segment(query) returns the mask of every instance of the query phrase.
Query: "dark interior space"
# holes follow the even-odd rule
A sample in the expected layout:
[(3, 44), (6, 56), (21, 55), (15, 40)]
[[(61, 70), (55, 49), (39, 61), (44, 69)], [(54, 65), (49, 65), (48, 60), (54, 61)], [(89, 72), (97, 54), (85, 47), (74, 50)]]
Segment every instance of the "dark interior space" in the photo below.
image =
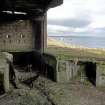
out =
[(49, 78), (50, 79), (54, 81), (54, 68), (46, 62), (45, 58), (44, 58), (43, 54), (40, 54), (42, 53), (35, 51), (31, 51), (33, 52), (18, 52), (12, 53), (13, 55), (13, 62), (14, 66), (18, 68), (20, 71), (18, 72), (25, 72), (23, 71), (28, 72), (30, 72), (30, 66), (32, 70), (32, 72), (38, 73), (36, 74), (41, 75), (42, 75)]
[(3, 81), (2, 82), (3, 78), (3, 75), (0, 74), (0, 95), (4, 94), (4, 90)]
[(85, 64), (85, 68), (86, 72), (85, 72), (88, 79), (95, 87), (96, 85), (96, 64), (91, 62), (86, 62)]

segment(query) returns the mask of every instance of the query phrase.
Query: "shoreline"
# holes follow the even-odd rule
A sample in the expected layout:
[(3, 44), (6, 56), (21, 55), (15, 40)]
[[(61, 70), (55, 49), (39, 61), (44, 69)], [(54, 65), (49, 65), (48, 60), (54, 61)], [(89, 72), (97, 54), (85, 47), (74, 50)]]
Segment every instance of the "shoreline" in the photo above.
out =
[(47, 46), (54, 46), (61, 47), (72, 48), (76, 49), (75, 48), (79, 49), (83, 49), (96, 50), (100, 50), (105, 51), (105, 48), (91, 48), (84, 46), (76, 45), (65, 43), (62, 41), (57, 40), (52, 38), (48, 38), (47, 41)]
[[(105, 51), (105, 48), (94, 48), (96, 47), (93, 48), (79, 45), (72, 44), (64, 43), (63, 41), (57, 40), (53, 38), (48, 37), (47, 43), (48, 41), (48, 46), (55, 45), (56, 46), (63, 47), (72, 48), (85, 49), (96, 50), (100, 50)], [(54, 43), (55, 41), (56, 45)], [(59, 43), (59, 44), (58, 45), (58, 43)]]
[(91, 57), (96, 58), (104, 58), (105, 60), (105, 49), (93, 48), (89, 48), (81, 46), (72, 45), (64, 43), (63, 41), (59, 41), (55, 39), (51, 38), (48, 38), (47, 43), (47, 45), (46, 52), (51, 54), (58, 55), (62, 54), (63, 55), (76, 56), (80, 57), (78, 56), (82, 57), (80, 56), (84, 57), (88, 57), (93, 58)]

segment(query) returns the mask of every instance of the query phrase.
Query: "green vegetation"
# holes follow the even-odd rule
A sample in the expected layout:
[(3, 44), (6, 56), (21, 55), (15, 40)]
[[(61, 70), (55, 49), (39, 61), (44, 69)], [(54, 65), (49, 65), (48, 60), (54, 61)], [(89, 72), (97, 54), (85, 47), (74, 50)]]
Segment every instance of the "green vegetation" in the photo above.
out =
[(92, 48), (94, 49), (90, 48), (86, 48), (79, 46), (69, 45), (65, 44), (62, 42), (52, 39), (48, 39), (48, 45), (46, 50), (44, 51), (55, 56), (57, 57), (55, 58), (61, 59), (76, 58), (83, 58), (90, 59), (92, 61), (96, 60), (100, 60), (105, 61), (105, 49), (100, 49)]

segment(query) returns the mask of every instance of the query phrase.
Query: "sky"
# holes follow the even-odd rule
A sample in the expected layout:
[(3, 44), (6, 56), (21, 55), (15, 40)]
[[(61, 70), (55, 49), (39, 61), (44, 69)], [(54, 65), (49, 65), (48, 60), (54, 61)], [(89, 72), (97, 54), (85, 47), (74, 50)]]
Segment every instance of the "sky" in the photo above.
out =
[(63, 35), (70, 36), (74, 35), (77, 36), (90, 36), (105, 37), (105, 0), (64, 0), (64, 1), (63, 5), (59, 6), (55, 8), (50, 9), (47, 14), (48, 18), (48, 35), (50, 36), (54, 35), (54, 36), (58, 35), (57, 36)]

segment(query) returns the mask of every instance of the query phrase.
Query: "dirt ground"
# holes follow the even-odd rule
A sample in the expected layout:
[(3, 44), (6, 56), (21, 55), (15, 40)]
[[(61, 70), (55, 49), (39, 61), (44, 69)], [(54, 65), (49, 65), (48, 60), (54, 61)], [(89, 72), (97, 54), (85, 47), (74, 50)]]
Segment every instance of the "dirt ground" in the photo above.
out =
[(81, 83), (74, 81), (73, 81), (69, 83), (62, 84), (56, 83), (42, 77), (39, 77), (38, 80), (33, 83), (33, 88), (17, 89), (9, 93), (2, 96), (0, 96), (0, 105), (105, 105), (105, 88), (97, 88), (91, 85), (85, 85)]
[(85, 85), (79, 82), (75, 81), (69, 82), (71, 83), (60, 84), (48, 82), (45, 81), (44, 91), (46, 91), (46, 92), (50, 98), (52, 100), (53, 100), (54, 103), (56, 103), (56, 105), (105, 105), (105, 88), (97, 88), (92, 85)]

